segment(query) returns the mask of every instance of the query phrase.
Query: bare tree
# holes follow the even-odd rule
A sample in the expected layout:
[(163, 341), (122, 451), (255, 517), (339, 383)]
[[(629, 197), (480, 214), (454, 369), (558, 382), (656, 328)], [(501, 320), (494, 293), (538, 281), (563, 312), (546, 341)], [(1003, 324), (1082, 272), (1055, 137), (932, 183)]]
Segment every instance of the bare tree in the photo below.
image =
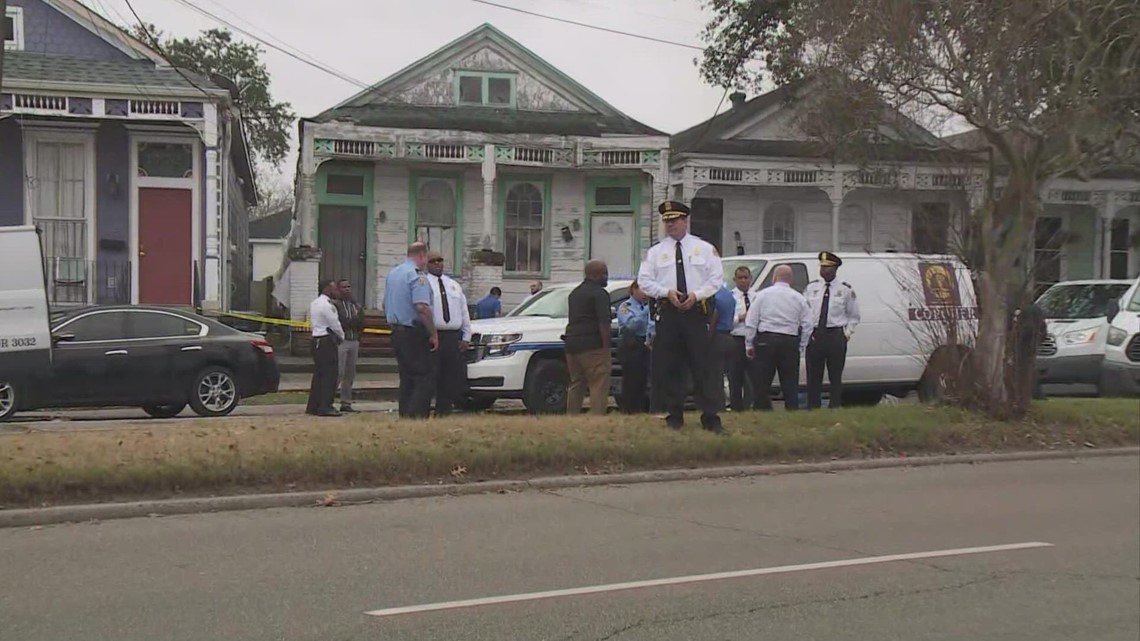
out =
[(283, 210), (292, 210), (294, 205), (294, 189), (292, 183), (284, 178), (277, 167), (265, 166), (259, 172), (259, 205), (250, 211), (250, 219), (257, 219), (277, 213)]
[[(1027, 404), (1010, 400), (1016, 386), (1009, 386), (1008, 331), (1011, 304), (1023, 298), (1037, 218), (1042, 210), (1041, 187), (1050, 179), (1072, 173), (1086, 177), (1115, 164), (1140, 165), (1140, 74), (1135, 72), (1140, 56), (1140, 14), (1135, 0), (783, 0), (779, 2), (708, 0), (714, 15), (705, 32), (708, 47), (701, 67), (706, 79), (723, 86), (754, 84), (759, 78), (746, 62), (764, 51), (769, 72), (784, 83), (810, 76), (826, 84), (826, 92), (840, 96), (875, 95), (907, 114), (942, 113), (956, 116), (976, 128), (985, 149), (1005, 171), (1004, 189), (988, 189), (974, 200), (968, 227), (981, 311), (972, 375), (978, 386), (980, 408), (1000, 417), (1018, 413)], [(833, 100), (837, 124), (852, 110), (841, 100)], [(856, 135), (851, 140), (874, 143), (872, 136)], [(884, 111), (860, 109), (861, 119)], [(860, 131), (874, 130), (874, 121), (860, 124)]]

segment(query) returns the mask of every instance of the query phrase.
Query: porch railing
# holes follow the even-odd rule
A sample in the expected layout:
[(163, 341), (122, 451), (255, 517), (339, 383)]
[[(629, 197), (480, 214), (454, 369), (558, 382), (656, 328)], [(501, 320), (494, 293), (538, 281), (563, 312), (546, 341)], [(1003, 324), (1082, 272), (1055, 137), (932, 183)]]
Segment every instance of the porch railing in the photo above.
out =
[(49, 304), (53, 306), (74, 306), (94, 304), (105, 305), (127, 304), (131, 303), (131, 263), (125, 260), (102, 259), (91, 261), (83, 258), (62, 256), (50, 256), (45, 258), (45, 271)]

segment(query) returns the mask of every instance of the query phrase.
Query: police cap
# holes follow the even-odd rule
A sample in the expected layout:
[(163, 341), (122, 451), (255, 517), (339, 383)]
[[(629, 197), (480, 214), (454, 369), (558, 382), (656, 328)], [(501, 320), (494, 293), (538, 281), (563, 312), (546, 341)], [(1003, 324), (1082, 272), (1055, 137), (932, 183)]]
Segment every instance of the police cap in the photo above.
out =
[(683, 217), (688, 217), (690, 213), (689, 207), (678, 201), (668, 200), (663, 202), (659, 205), (658, 210), (662, 220), (670, 220)]
[(827, 251), (822, 251), (819, 255), (818, 259), (821, 266), (828, 267), (838, 267), (842, 265), (842, 261), (838, 256), (831, 252)]

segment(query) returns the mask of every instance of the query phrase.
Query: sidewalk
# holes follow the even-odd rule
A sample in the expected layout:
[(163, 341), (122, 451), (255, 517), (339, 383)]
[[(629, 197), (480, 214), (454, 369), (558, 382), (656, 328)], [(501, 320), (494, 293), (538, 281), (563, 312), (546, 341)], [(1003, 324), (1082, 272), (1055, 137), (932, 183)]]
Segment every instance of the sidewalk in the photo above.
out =
[[(358, 372), (353, 386), (355, 390), (397, 390), (399, 386), (399, 379), (396, 373), (374, 373)], [(311, 374), (294, 372), (286, 373), (283, 369), (279, 391), (284, 392), (308, 391), (311, 383)]]

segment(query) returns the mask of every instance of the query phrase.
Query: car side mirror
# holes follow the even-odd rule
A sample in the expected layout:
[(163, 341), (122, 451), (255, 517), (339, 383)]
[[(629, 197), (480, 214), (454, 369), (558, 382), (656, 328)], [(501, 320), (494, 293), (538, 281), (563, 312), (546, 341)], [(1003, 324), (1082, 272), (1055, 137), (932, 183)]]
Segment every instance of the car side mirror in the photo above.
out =
[(1110, 324), (1120, 312), (1120, 308), (1119, 301), (1114, 299), (1109, 301), (1106, 307), (1106, 314), (1107, 320)]
[(75, 340), (75, 334), (59, 334), (52, 336), (52, 340), (53, 344), (57, 344), (61, 342), (70, 342)]

